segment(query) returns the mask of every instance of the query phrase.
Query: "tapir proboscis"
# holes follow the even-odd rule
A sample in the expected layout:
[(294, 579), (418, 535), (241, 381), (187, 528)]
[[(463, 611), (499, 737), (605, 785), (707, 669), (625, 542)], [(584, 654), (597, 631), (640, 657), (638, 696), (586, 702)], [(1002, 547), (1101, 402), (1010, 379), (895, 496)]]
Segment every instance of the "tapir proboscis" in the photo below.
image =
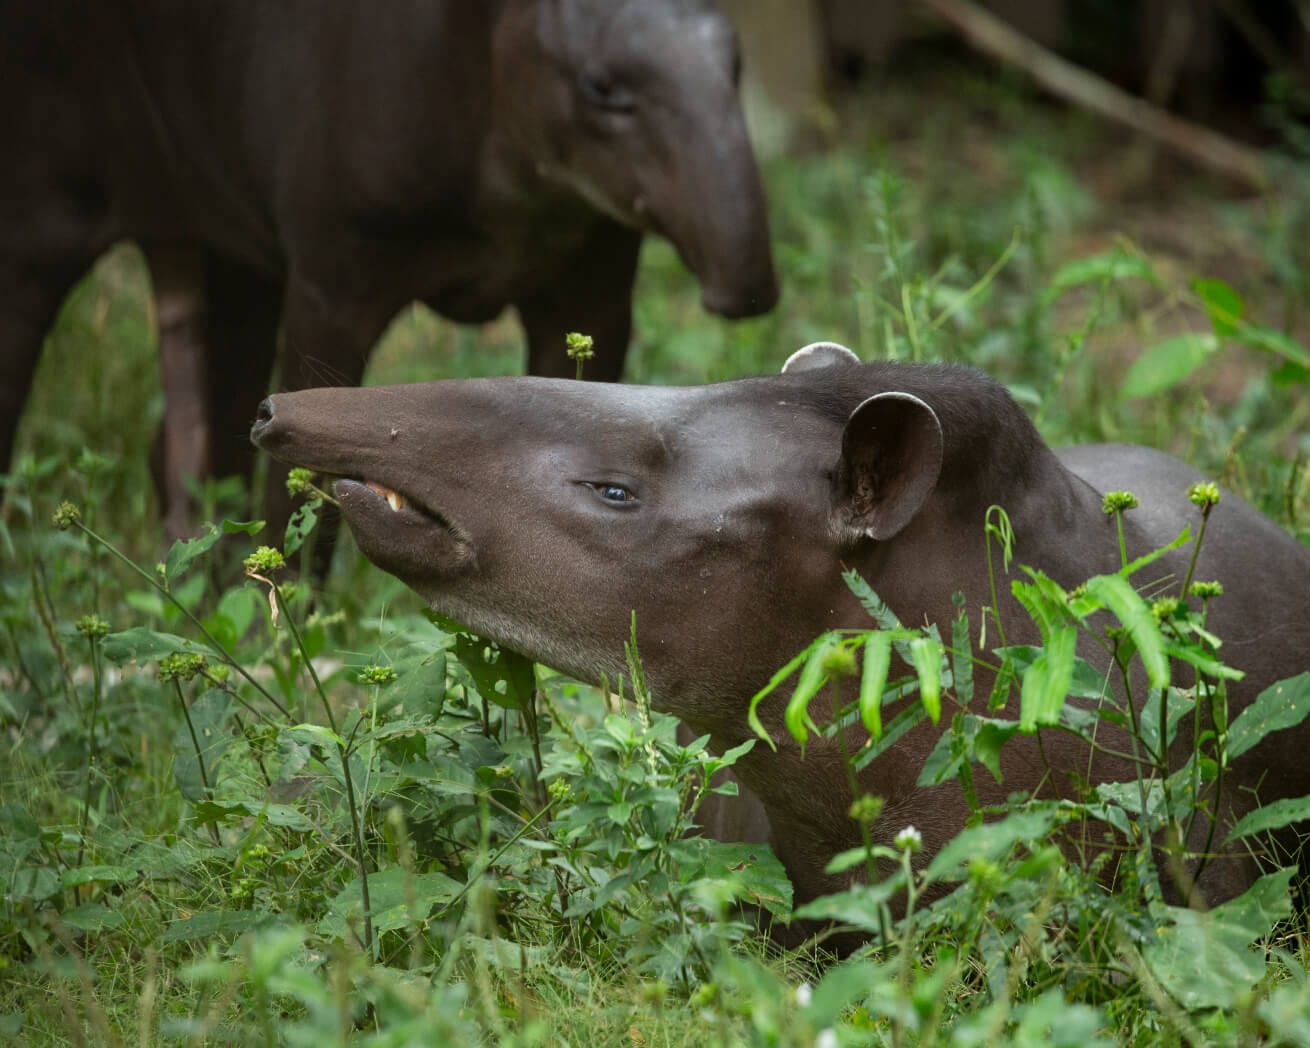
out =
[[(723, 748), (748, 738), (747, 706), (776, 669), (827, 629), (869, 627), (871, 622), (840, 576), (854, 567), (905, 624), (936, 623), (948, 638), (959, 591), (976, 625), (990, 599), (983, 527), (989, 506), (1002, 506), (1013, 525), (1015, 558), (1068, 587), (1121, 568), (1115, 521), (1103, 511), (1103, 492), (1130, 489), (1142, 504), (1122, 518), (1129, 558), (1164, 548), (1199, 516), (1187, 493), (1200, 474), (1162, 452), (1124, 444), (1051, 450), (1003, 387), (971, 368), (859, 362), (844, 348), (825, 342), (796, 353), (781, 374), (689, 388), (606, 386), (531, 378), (475, 379), (354, 390), (320, 389), (273, 396), (261, 408), (252, 438), (277, 457), (341, 477), (334, 489), (361, 550), (441, 611), (503, 645), (590, 682), (619, 676), (632, 615), (653, 702)], [(1222, 657), (1246, 675), (1227, 692), (1233, 716), (1271, 683), (1310, 669), (1310, 551), (1235, 495), (1226, 494), (1210, 516), (1194, 576), (1226, 587), (1209, 608), (1207, 627), (1223, 640)], [(803, 900), (839, 886), (823, 870), (832, 855), (860, 843), (837, 739), (813, 742), (804, 755), (783, 729), (781, 700), (759, 708), (779, 752), (756, 746), (735, 768), (763, 809), (769, 839)], [(958, 784), (916, 789), (916, 779), (941, 730), (925, 721), (866, 767), (859, 786), (886, 799), (875, 833), (888, 839), (907, 824), (919, 828), (928, 856), (964, 827), (968, 809)], [(1132, 780), (1131, 762), (1088, 749), (1071, 734), (1042, 732), (1042, 751), (1032, 738), (1015, 738), (1002, 752), (1003, 786), (987, 775), (974, 776), (981, 803), (998, 805), (1016, 788), (1068, 796), (1071, 776), (1096, 782)], [(1225, 826), (1260, 802), (1310, 793), (1305, 728), (1273, 735), (1233, 764), (1218, 817)], [(1238, 893), (1255, 876), (1249, 856), (1208, 862), (1198, 885), (1211, 901)], [(1038, 644), (1041, 637), (1000, 579), (999, 609), (1009, 643)], [(1182, 585), (1191, 549), (1182, 547), (1150, 565), (1150, 582)], [(1082, 654), (1104, 666), (1108, 656), (1093, 644)], [(741, 831), (722, 819), (712, 829), (728, 837)]]
[(282, 326), (281, 388), (358, 384), (371, 348), (395, 313), (417, 299), (457, 322), (485, 323), (512, 304), (526, 332), (531, 373), (572, 376), (564, 335), (575, 330), (592, 335), (598, 351), (587, 378), (618, 379), (629, 339), (634, 276), (643, 232), (665, 235), (701, 282), (704, 307), (731, 318), (766, 312), (777, 299), (763, 192), (736, 93), (739, 59), (734, 31), (708, 0), (127, 0), (9, 0), (0, 6), (0, 139), (6, 150), (0, 182), (0, 473), (11, 463), (15, 431), (45, 335), (69, 289), (110, 245), (129, 238), (143, 246), (158, 300), (166, 407), (161, 481), (170, 533), (188, 530), (187, 477), (249, 474), (249, 411), (267, 391)]

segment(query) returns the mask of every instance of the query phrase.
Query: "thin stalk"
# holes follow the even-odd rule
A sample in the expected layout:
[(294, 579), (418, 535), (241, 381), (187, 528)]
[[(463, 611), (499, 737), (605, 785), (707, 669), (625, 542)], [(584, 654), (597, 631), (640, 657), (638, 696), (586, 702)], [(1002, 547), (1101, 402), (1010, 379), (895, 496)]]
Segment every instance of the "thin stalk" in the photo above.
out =
[(330, 729), (337, 740), (337, 746), (350, 811), (357, 866), (361, 885), (361, 901), (364, 913), (364, 948), (371, 963), (373, 959), (373, 932), (367, 858), (357, 797), (350, 766), (349, 751), (339, 732), (331, 706), (312, 660), (308, 655), (294, 617), (287, 605), (279, 586), (273, 582), (272, 590), (280, 610), (292, 634), (293, 640), (304, 662), (327, 717)]
[(75, 867), (80, 867), (84, 857), (89, 821), (89, 811), (91, 799), (92, 784), (98, 753), (97, 721), (99, 705), (102, 693), (102, 679), (98, 652), (99, 638), (93, 635), (88, 635), (88, 639), (93, 675), (93, 693), (88, 725), (88, 746), (86, 766), (83, 804), (79, 829), (79, 841)]
[(132, 571), (142, 578), (149, 586), (169, 600), (200, 633), (208, 644), (221, 656), (224, 662), (232, 668), (285, 716), (289, 716), (289, 711), (248, 672), (213, 636), (198, 618), (166, 588), (160, 585), (157, 579), (119, 551), (110, 543), (79, 521), (76, 525), (84, 534), (109, 552)]
[(1182, 586), (1180, 596), (1185, 599), (1189, 591), (1193, 578), (1201, 547), (1205, 534), (1209, 516), (1214, 505), (1207, 503), (1202, 509), (1202, 519), (1200, 528), (1194, 544), (1192, 554)]
[(71, 665), (66, 652), (58, 637), (54, 624), (54, 607), (49, 601), (48, 587), (44, 585), (43, 577), (44, 573), (38, 571), (39, 561), (33, 560), (31, 567), (31, 576), (37, 613), (47, 637), (57, 656), (61, 671), (60, 678), (69, 706), (80, 714), (82, 710), (81, 704), (76, 696)]
[[(184, 717), (196, 756), (203, 789), (207, 795), (212, 795), (212, 791), (204, 761), (203, 755), (189, 710), (178, 679), (174, 677), (175, 692), (183, 712)], [(211, 834), (216, 845), (221, 846), (221, 837), (215, 823), (209, 823)]]

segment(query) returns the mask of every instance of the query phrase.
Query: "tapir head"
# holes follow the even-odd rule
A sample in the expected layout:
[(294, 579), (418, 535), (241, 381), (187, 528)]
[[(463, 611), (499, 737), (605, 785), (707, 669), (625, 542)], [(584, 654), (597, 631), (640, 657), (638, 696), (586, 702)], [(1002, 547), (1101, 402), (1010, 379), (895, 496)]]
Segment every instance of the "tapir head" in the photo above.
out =
[(777, 299), (763, 192), (736, 91), (740, 63), (735, 32), (707, 0), (508, 0), (492, 45), (496, 117), (510, 139), (547, 178), (563, 183), (618, 222), (667, 236), (702, 283), (704, 306), (709, 310), (732, 318), (769, 311)]
[(593, 682), (625, 672), (623, 648), (634, 613), (639, 650), (656, 702), (700, 729), (726, 737), (745, 732), (745, 704), (774, 669), (826, 628), (861, 619), (839, 578), (845, 557), (901, 533), (931, 498), (942, 463), (942, 434), (934, 412), (918, 397), (892, 392), (871, 396), (799, 373), (689, 388), (624, 386), (522, 377), (457, 380), (364, 389), (319, 389), (275, 395), (263, 404), (252, 438), (280, 459), (339, 476), (334, 491), (361, 550), (379, 566), (404, 580), (439, 611), (513, 650)]

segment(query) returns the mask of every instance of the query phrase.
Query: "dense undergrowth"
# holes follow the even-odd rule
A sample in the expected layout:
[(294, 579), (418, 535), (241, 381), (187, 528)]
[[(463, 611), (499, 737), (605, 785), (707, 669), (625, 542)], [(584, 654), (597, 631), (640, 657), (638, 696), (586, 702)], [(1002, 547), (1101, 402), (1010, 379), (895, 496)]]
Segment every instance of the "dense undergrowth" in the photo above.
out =
[[(754, 914), (789, 915), (791, 886), (766, 848), (721, 845), (685, 834), (712, 773), (738, 756), (676, 746), (672, 722), (651, 709), (633, 649), (629, 676), (606, 695), (490, 647), (423, 613), (418, 600), (344, 544), (327, 587), (312, 600), (263, 546), (300, 558), (297, 540), (255, 532), (230, 482), (203, 490), (208, 518), (228, 522), (193, 544), (161, 550), (146, 462), (160, 405), (144, 283), (133, 254), (111, 256), (68, 302), (49, 344), (0, 530), (0, 882), (0, 1037), (26, 1044), (901, 1044), (1310, 1043), (1310, 950), (1290, 864), (1275, 864), (1246, 896), (1204, 914), (1166, 904), (1159, 887), (1166, 855), (1147, 847), (1198, 816), (1194, 800), (1226, 763), (1310, 706), (1310, 677), (1298, 677), (1229, 722), (1223, 714), (1224, 669), (1204, 626), (1207, 589), (1182, 606), (1150, 606), (1133, 591), (1132, 564), (1071, 594), (1002, 560), (1004, 522), (993, 519), (1003, 586), (1017, 579), (1033, 617), (1060, 624), (1043, 649), (978, 650), (978, 622), (900, 633), (865, 580), (849, 579), (882, 630), (823, 636), (808, 653), (778, 652), (794, 732), (867, 731), (866, 761), (925, 716), (950, 725), (921, 782), (988, 776), (1006, 739), (1035, 727), (1088, 733), (1090, 714), (1064, 697), (1103, 693), (1103, 683), (1065, 641), (1103, 607), (1122, 629), (1096, 633), (1109, 652), (1142, 664), (1164, 715), (1135, 723), (1141, 778), (1060, 803), (1019, 798), (921, 865), (913, 832), (835, 860), (870, 872), (869, 885), (809, 904), (805, 913), (868, 934), (869, 949), (839, 964), (819, 941), (785, 953), (760, 934)], [(1185, 184), (1155, 195), (1151, 217), (1091, 191), (1106, 133), (1007, 97), (986, 139), (965, 131), (974, 112), (959, 102), (894, 144), (844, 141), (823, 155), (771, 161), (767, 172), (785, 300), (773, 316), (731, 326), (700, 313), (694, 285), (665, 244), (646, 249), (629, 379), (685, 384), (774, 370), (794, 347), (819, 338), (846, 341), (864, 357), (971, 362), (1005, 380), (1053, 443), (1127, 439), (1180, 453), (1310, 542), (1307, 416), (1310, 192), (1288, 170), (1266, 200), (1223, 202), (1210, 186)], [(521, 354), (513, 322), (459, 330), (416, 310), (396, 320), (369, 381), (514, 372)], [(1048, 840), (1090, 822), (1110, 828), (1122, 875), (1109, 891), (1101, 859), (1078, 864)], [(809, 704), (862, 651), (860, 698), (826, 725)], [(1218, 719), (1181, 768), (1162, 761), (1162, 741), (1199, 708)], [(1005, 709), (973, 688), (972, 656), (1008, 664), (1015, 689)], [(1254, 844), (1310, 807), (1295, 800), (1238, 830)], [(914, 674), (878, 679), (894, 645)], [(871, 823), (878, 803), (867, 799), (851, 814)]]

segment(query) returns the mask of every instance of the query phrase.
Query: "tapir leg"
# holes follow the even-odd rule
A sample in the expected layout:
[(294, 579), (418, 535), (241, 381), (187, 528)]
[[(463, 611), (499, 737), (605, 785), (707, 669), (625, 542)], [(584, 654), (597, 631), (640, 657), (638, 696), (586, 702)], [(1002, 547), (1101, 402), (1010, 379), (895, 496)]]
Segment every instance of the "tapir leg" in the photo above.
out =
[[(398, 308), (398, 304), (363, 303), (324, 291), (323, 287), (293, 269), (288, 279), (282, 317), (283, 345), (278, 386), (284, 392), (320, 386), (358, 386), (362, 380), (369, 353)], [(262, 512), (267, 522), (267, 540), (280, 546), (293, 503), (285, 488), (287, 467), (279, 462), (270, 462), (264, 493)], [(314, 552), (314, 572), (320, 577), (327, 572), (340, 522), (335, 513), (324, 512)], [(253, 413), (257, 400), (249, 408)]]
[(163, 424), (151, 459), (167, 540), (171, 542), (189, 536), (195, 527), (195, 508), (189, 485), (211, 474), (210, 429), (207, 407), (208, 309), (205, 282), (205, 258), (202, 248), (151, 245), (144, 248), (150, 272), (157, 324), (164, 405)]
[(619, 226), (605, 225), (592, 237), (570, 264), (561, 266), (556, 280), (515, 302), (529, 342), (528, 372), (534, 375), (567, 379), (576, 376), (577, 364), (567, 356), (566, 335), (574, 331), (593, 337), (595, 357), (584, 365), (583, 378), (613, 382), (621, 379), (632, 325), (632, 291), (642, 234)]

